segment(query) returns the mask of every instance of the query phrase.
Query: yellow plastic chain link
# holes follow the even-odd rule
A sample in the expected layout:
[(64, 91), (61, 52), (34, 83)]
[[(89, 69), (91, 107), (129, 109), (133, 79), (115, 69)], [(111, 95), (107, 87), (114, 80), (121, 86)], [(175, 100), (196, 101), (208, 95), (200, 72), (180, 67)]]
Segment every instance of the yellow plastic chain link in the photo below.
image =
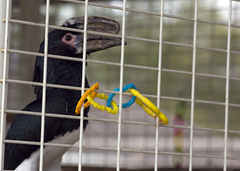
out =
[(150, 100), (140, 94), (137, 90), (133, 89), (128, 89), (127, 91), (131, 93), (133, 95), (137, 97), (135, 101), (135, 102), (143, 108), (148, 114), (156, 119), (156, 115), (158, 117), (160, 122), (164, 125), (167, 125), (168, 124), (168, 120), (166, 116), (153, 104)]
[[(98, 103), (94, 101), (92, 97), (89, 94), (87, 97), (88, 102), (92, 104), (94, 107), (95, 108), (96, 108), (102, 111), (105, 110), (109, 113), (116, 114), (117, 114), (119, 109), (115, 101), (112, 100), (111, 105), (114, 108), (112, 109), (111, 107), (107, 107), (103, 105), (99, 105)], [(98, 98), (107, 100), (108, 98), (108, 96), (102, 93), (101, 94), (97, 93), (96, 97)]]
[[(99, 89), (99, 84), (97, 83), (95, 84), (88, 90), (84, 93), (78, 102), (77, 107), (76, 105), (75, 113), (78, 114), (80, 113), (81, 109), (82, 106), (84, 102), (87, 97), (87, 96), (91, 94), (92, 99), (94, 99), (97, 93), (98, 92), (93, 92), (97, 89)], [(88, 103), (87, 101), (84, 105), (84, 109), (90, 105), (89, 101)]]

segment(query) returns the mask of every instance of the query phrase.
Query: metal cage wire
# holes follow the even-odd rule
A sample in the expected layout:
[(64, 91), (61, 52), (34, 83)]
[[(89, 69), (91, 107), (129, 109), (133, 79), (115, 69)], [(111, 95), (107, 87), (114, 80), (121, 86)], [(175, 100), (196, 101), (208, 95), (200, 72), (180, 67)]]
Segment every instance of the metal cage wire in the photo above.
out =
[[(223, 171), (227, 171), (227, 160), (240, 160), (240, 158), (233, 157), (227, 155), (227, 149), (228, 133), (240, 133), (240, 131), (232, 130), (228, 129), (228, 106), (240, 107), (240, 104), (229, 103), (229, 80), (235, 80), (240, 81), (240, 78), (234, 77), (230, 77), (229, 73), (230, 67), (230, 54), (240, 54), (240, 52), (231, 50), (231, 28), (240, 28), (240, 26), (231, 23), (232, 18), (232, 0), (229, 0), (228, 19), (228, 24), (203, 20), (198, 19), (197, 6), (199, 0), (195, 0), (194, 14), (194, 18), (189, 18), (166, 14), (163, 14), (164, 0), (161, 0), (161, 13), (156, 13), (126, 8), (127, 0), (123, 0), (123, 8), (119, 7), (88, 2), (89, 1), (61, 0), (67, 2), (85, 4), (85, 20), (87, 22), (88, 12), (88, 5), (97, 6), (106, 8), (122, 10), (122, 32), (121, 36), (88, 31), (86, 23), (84, 25), (84, 48), (83, 59), (79, 59), (68, 57), (47, 54), (47, 45), (48, 41), (45, 41), (45, 53), (43, 54), (9, 48), (9, 28), (11, 23), (16, 23), (36, 26), (41, 27), (45, 27), (45, 40), (47, 40), (48, 28), (66, 29), (59, 26), (49, 25), (49, 14), (50, 0), (46, 0), (46, 13), (45, 24), (13, 19), (10, 17), (11, 9), (11, 1), (0, 1), (0, 9), (1, 23), (0, 27), (1, 55), (1, 64), (2, 68), (0, 72), (1, 76), (1, 109), (0, 142), (0, 167), (3, 171), (3, 165), (4, 143), (16, 143), (23, 144), (40, 145), (40, 161), (39, 170), (42, 171), (43, 159), (43, 146), (50, 145), (48, 146), (70, 147), (79, 149), (79, 159), (78, 170), (82, 171), (82, 149), (92, 149), (112, 151), (117, 151), (117, 161), (116, 170), (120, 171), (120, 158), (121, 152), (131, 152), (155, 154), (154, 170), (158, 171), (158, 158), (159, 154), (164, 155), (189, 156), (189, 171), (192, 171), (193, 161), (193, 157), (224, 159)], [(119, 66), (120, 70), (119, 115), (118, 120), (88, 117), (83, 117), (83, 107), (80, 116), (65, 116), (54, 114), (45, 113), (45, 107), (46, 87), (62, 88), (76, 90), (82, 90), (82, 95), (86, 88), (82, 87), (76, 87), (48, 84), (46, 81), (47, 59), (48, 57), (60, 59), (64, 59), (76, 61), (82, 61), (83, 65), (83, 78), (85, 77), (85, 63), (97, 63), (106, 65)], [(190, 130), (190, 142), (189, 153), (175, 153), (159, 151), (159, 129), (163, 126), (158, 124), (158, 121), (154, 124), (146, 122), (128, 121), (122, 120), (122, 99), (123, 95), (130, 94), (122, 92), (124, 72), (124, 67), (135, 68), (146, 70), (153, 70), (158, 72), (157, 95), (143, 94), (147, 97), (157, 98), (157, 107), (160, 107), (160, 99), (167, 99), (181, 101), (186, 101), (191, 103), (191, 117), (190, 126), (184, 126), (170, 125), (164, 127), (171, 128), (180, 128)], [(41, 128), (41, 141), (37, 142), (5, 140), (5, 132), (6, 113), (17, 113), (42, 116)], [(7, 83), (12, 83), (34, 85), (38, 85), (43, 87), (43, 104), (41, 113), (6, 109), (7, 87)], [(44, 72), (43, 83), (39, 83), (27, 81), (10, 79), (7, 77), (8, 73), (8, 53), (14, 53), (25, 54), (35, 56), (44, 56)], [(78, 145), (44, 143), (44, 116), (48, 116), (53, 117), (79, 119), (80, 125), (80, 137)], [(109, 35), (122, 38), (121, 53), (121, 59), (120, 63), (108, 62), (86, 59), (86, 37), (87, 33), (103, 35)], [(118, 137), (117, 148), (90, 146), (84, 146), (82, 142), (83, 140), (83, 119), (97, 121), (118, 123)], [(123, 123), (127, 124), (146, 125), (156, 127), (155, 142), (155, 151), (127, 149), (121, 148), (121, 126)], [(158, 68), (128, 64), (124, 64), (124, 43), (125, 39), (157, 43), (159, 45)], [(160, 18), (159, 40), (125, 36), (126, 18), (126, 11), (157, 16)], [(224, 133), (224, 156), (197, 155), (193, 154), (193, 140), (194, 130), (199, 130), (220, 132)], [(199, 127), (194, 126), (194, 103), (199, 103), (220, 105), (225, 107), (225, 129), (215, 129)], [(191, 48), (193, 50), (192, 61), (192, 72), (167, 69), (162, 68), (162, 44)], [(196, 50), (199, 49), (221, 52), (225, 52), (227, 55), (226, 76), (222, 76), (210, 74), (196, 73)], [(192, 76), (191, 91), (191, 98), (183, 98), (164, 96), (161, 95), (161, 72), (178, 73)], [(164, 41), (162, 40), (163, 28), (163, 17), (194, 22), (193, 39), (193, 44), (184, 44)], [(214, 78), (218, 78), (226, 80), (226, 87), (225, 102), (219, 102), (195, 99), (195, 76), (200, 76)], [(211, 48), (207, 47), (197, 46), (196, 42), (197, 38), (197, 23), (208, 23), (208, 24), (225, 26), (228, 28), (227, 49)], [(103, 92), (111, 93), (114, 91), (104, 90), (97, 90)], [(83, 79), (81, 84), (85, 86), (85, 79)], [(81, 31), (68, 28), (67, 30)]]

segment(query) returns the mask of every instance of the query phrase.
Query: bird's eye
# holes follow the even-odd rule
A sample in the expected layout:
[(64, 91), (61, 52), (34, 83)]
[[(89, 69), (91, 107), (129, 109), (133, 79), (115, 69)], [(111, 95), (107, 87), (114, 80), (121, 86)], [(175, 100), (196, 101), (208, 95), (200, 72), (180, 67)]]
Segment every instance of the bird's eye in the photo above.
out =
[(71, 41), (72, 37), (71, 35), (66, 35), (65, 38), (66, 41)]

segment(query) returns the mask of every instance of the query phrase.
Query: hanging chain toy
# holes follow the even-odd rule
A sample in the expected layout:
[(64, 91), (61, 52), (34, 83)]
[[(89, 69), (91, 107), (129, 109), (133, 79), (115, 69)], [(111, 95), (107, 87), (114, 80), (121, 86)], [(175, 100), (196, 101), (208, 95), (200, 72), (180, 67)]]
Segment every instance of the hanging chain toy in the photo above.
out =
[[(117, 114), (118, 110), (119, 110), (118, 106), (115, 101), (112, 100), (115, 95), (115, 94), (112, 93), (108, 96), (102, 93), (100, 94), (96, 92), (93, 92), (97, 89), (99, 89), (99, 87), (98, 83), (96, 83), (88, 90), (83, 94), (76, 107), (76, 114), (80, 114), (81, 107), (86, 99), (88, 100), (84, 105), (84, 109), (87, 107), (91, 104), (96, 108), (102, 111), (105, 110), (109, 113), (116, 114)], [(137, 90), (136, 86), (132, 83), (133, 84), (127, 84), (127, 85), (123, 87), (123, 92), (128, 92), (132, 94), (132, 96), (128, 103), (123, 103), (121, 107), (126, 108), (130, 106), (134, 103), (134, 101), (144, 109), (146, 113), (147, 113), (151, 116), (156, 119), (157, 117), (159, 118), (159, 122), (163, 124), (163, 125), (167, 125), (169, 121), (167, 117), (153, 104), (150, 100), (142, 95)], [(96, 97), (101, 99), (105, 99), (107, 102), (107, 106), (101, 105), (94, 101), (95, 96)], [(115, 91), (119, 91), (120, 89), (118, 88), (113, 90)]]
[[(136, 98), (135, 96), (132, 96), (130, 100), (126, 103), (123, 103), (122, 106), (124, 108), (126, 108), (132, 105), (134, 102)], [(123, 92), (125, 92), (129, 89), (131, 88), (136, 89), (137, 89), (135, 85), (132, 83), (131, 84), (127, 84), (127, 85), (123, 87)], [(116, 94), (111, 93), (108, 98), (107, 101), (107, 106), (110, 107), (111, 107), (111, 102), (113, 98)], [(120, 89), (121, 88), (117, 88), (112, 91), (119, 91)]]
[(139, 105), (151, 116), (156, 119), (157, 116), (159, 119), (159, 123), (160, 121), (163, 125), (167, 125), (168, 124), (168, 120), (166, 116), (152, 103), (149, 99), (141, 95), (142, 94), (137, 91), (138, 90), (132, 89), (131, 89), (126, 90), (132, 94), (132, 95), (136, 97), (136, 98), (135, 102)]
[[(97, 83), (95, 84), (88, 90), (83, 94), (80, 100), (79, 100), (75, 110), (76, 115), (77, 114), (79, 114), (81, 110), (81, 108), (84, 102), (87, 97), (87, 96), (91, 94), (91, 97), (94, 99), (97, 93), (98, 92), (93, 92), (97, 89), (99, 89), (99, 84)], [(91, 103), (87, 102), (84, 104), (84, 109), (88, 107), (90, 104)]]
[(88, 90), (83, 94), (78, 103), (76, 107), (75, 112), (77, 114), (79, 114), (82, 106), (84, 102), (87, 98), (88, 101), (84, 104), (84, 109), (90, 105), (91, 104), (96, 108), (102, 111), (105, 110), (109, 113), (116, 114), (118, 114), (117, 113), (119, 109), (115, 101), (113, 101), (111, 102), (111, 106), (113, 106), (113, 110), (111, 107), (105, 107), (104, 105), (100, 105), (96, 102), (94, 100), (95, 96), (96, 97), (107, 100), (108, 98), (108, 96), (102, 93), (103, 94), (100, 94), (96, 92), (93, 92), (97, 89), (99, 89), (99, 85), (100, 84), (96, 83)]
[[(111, 106), (113, 106), (113, 110), (111, 107), (107, 107), (103, 105), (99, 105), (98, 103), (94, 101), (92, 97), (89, 95), (88, 94), (87, 99), (89, 102), (91, 104), (96, 108), (102, 111), (105, 110), (109, 113), (116, 114), (117, 114), (117, 113), (119, 109), (115, 101), (112, 100), (111, 102)], [(108, 100), (109, 97), (106, 95), (102, 93), (101, 94), (97, 93), (96, 97), (102, 99)]]

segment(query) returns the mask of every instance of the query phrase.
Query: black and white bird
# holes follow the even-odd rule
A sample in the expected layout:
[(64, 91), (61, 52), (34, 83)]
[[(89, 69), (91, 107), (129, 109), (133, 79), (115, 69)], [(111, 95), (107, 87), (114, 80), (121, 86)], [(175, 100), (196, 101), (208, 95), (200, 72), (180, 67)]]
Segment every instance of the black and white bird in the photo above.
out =
[[(23, 144), (5, 143), (4, 170), (11, 170), (37, 171), (39, 167), (40, 150), (38, 145), (29, 145)], [(73, 61), (69, 60), (52, 58), (49, 57), (47, 63), (47, 83), (54, 84), (81, 87), (82, 81), (82, 62)], [(58, 55), (78, 58), (82, 58), (83, 54), (83, 33), (56, 29), (48, 33), (48, 54)], [(51, 117), (45, 117), (45, 123), (44, 142), (67, 144), (75, 144), (79, 139), (79, 133), (80, 121), (77, 119), (71, 119)], [(49, 87), (46, 88), (46, 89), (46, 103), (45, 112), (50, 113), (66, 115), (72, 115), (76, 116), (75, 109), (77, 103), (81, 96), (81, 91)], [(15, 115), (15, 117), (6, 135), (6, 139), (11, 140), (18, 140), (36, 142), (40, 142), (41, 126), (41, 116), (21, 114)], [(60, 165), (62, 156), (69, 148), (49, 146), (44, 146), (43, 153), (43, 171), (61, 171), (61, 167)], [(120, 45), (122, 39), (108, 36), (103, 36), (91, 34), (87, 34), (87, 54)], [(115, 34), (119, 33), (120, 27), (118, 22), (106, 18), (91, 16), (93, 17), (88, 17), (88, 31), (94, 31)], [(42, 106), (42, 86), (35, 86), (36, 100), (27, 105), (22, 111), (28, 111), (41, 112)], [(33, 76), (33, 81), (38, 82), (43, 82), (44, 57), (37, 56), (35, 64), (35, 68)], [(84, 17), (76, 17), (67, 20), (63, 23), (62, 27), (74, 28), (83, 30), (84, 26)], [(40, 46), (39, 52), (44, 54), (44, 40)], [(88, 115), (89, 108), (84, 109), (84, 116), (87, 117)], [(89, 84), (87, 79), (85, 76), (85, 87), (89, 89)], [(83, 128), (85, 129), (89, 121), (84, 120)]]

